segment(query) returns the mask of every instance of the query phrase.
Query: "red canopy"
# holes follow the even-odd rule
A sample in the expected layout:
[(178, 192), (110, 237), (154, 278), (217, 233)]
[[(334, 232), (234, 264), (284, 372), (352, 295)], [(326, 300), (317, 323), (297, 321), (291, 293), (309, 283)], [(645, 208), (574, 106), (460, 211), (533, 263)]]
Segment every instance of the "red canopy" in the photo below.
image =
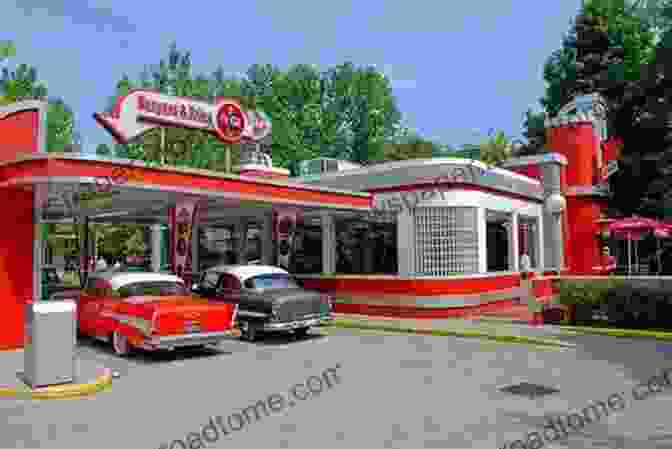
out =
[(620, 219), (615, 221), (608, 226), (609, 231), (616, 235), (622, 236), (628, 239), (637, 240), (641, 239), (647, 232), (653, 231), (657, 238), (668, 238), (672, 233), (672, 225), (661, 222), (657, 220), (643, 217), (634, 216), (628, 218)]

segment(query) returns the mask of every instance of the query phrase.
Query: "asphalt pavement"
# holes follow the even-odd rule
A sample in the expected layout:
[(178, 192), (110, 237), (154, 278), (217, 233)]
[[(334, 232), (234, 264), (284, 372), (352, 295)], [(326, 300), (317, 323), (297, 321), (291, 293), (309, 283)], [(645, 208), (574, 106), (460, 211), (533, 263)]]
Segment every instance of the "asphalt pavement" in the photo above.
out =
[[(474, 339), (361, 332), (351, 329), (330, 329), (327, 335), (313, 335), (297, 341), (279, 336), (255, 344), (234, 340), (222, 343), (217, 351), (185, 351), (161, 355), (139, 354), (127, 359), (116, 358), (103, 343), (89, 342), (78, 347), (78, 357), (120, 372), (110, 389), (88, 399), (37, 401), (0, 399), (0, 448), (193, 448), (378, 448), (387, 449), (434, 448), (500, 448), (544, 426), (546, 415), (561, 415), (584, 407), (592, 400), (605, 400), (616, 392), (626, 398), (623, 409), (588, 425), (562, 443), (542, 447), (646, 449), (672, 448), (671, 388), (640, 401), (632, 400), (631, 388), (672, 364), (672, 345), (648, 340), (632, 340), (598, 336), (567, 336), (577, 347), (554, 351), (539, 350), (526, 345), (495, 343)], [(547, 396), (533, 399), (500, 391), (503, 387), (526, 382), (559, 390)], [(278, 393), (288, 400), (268, 416), (253, 417), (248, 406)], [(302, 386), (302, 400), (291, 399), (295, 385)], [(221, 416), (214, 429), (208, 427), (211, 417)], [(0, 352), (0, 362), (9, 360)], [(203, 430), (200, 437), (189, 433)]]

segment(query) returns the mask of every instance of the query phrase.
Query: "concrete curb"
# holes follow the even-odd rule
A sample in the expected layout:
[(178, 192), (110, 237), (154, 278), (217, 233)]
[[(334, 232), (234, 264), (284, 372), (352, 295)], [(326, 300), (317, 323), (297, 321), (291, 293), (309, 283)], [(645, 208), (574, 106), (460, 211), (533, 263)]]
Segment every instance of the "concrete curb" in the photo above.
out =
[(8, 387), (10, 386), (0, 386), (0, 397), (8, 398), (27, 399), (68, 399), (89, 396), (97, 393), (111, 387), (113, 375), (111, 370), (106, 368), (101, 370), (95, 381), (89, 383), (75, 384), (69, 384), (32, 389), (26, 386)]
[(651, 338), (659, 341), (672, 342), (672, 332), (664, 332), (630, 329), (606, 328), (594, 328), (582, 326), (563, 326), (558, 326), (559, 329), (570, 334), (578, 334), (593, 335), (608, 336), (616, 338)]
[(336, 319), (326, 327), (356, 328), (359, 329), (385, 331), (399, 333), (438, 336), (449, 336), (469, 338), (479, 338), (506, 343), (526, 344), (536, 346), (549, 346), (567, 348), (575, 348), (576, 345), (557, 340), (515, 335), (506, 335), (468, 330), (434, 329), (428, 328), (424, 329), (390, 325), (384, 324), (366, 324), (357, 322), (357, 320), (350, 320)]

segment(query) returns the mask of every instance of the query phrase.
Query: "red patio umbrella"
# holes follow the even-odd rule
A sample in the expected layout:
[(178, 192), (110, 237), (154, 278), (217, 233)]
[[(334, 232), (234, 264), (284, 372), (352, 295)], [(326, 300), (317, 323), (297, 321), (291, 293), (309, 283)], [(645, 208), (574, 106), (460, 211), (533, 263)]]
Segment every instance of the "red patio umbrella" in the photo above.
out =
[(621, 219), (612, 222), (608, 227), (609, 231), (615, 235), (623, 237), (628, 240), (628, 272), (631, 273), (631, 240), (640, 240), (649, 232), (653, 232), (657, 238), (669, 238), (672, 234), (672, 225), (667, 224), (654, 219), (644, 217), (635, 216), (627, 218)]

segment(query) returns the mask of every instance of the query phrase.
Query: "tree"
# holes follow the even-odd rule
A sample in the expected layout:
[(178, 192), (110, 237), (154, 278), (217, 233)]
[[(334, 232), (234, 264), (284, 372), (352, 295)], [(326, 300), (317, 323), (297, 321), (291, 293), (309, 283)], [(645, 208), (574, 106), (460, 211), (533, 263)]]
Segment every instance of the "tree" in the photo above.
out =
[(34, 99), (46, 100), (48, 104), (47, 115), (47, 152), (59, 152), (68, 151), (76, 140), (76, 133), (74, 127), (74, 114), (70, 107), (60, 98), (47, 98), (48, 91), (45, 85), (38, 81), (37, 69), (26, 64), (21, 64), (13, 70), (4, 67), (0, 81), (0, 92), (5, 103)]
[(108, 157), (112, 155), (112, 150), (108, 145), (103, 143), (104, 144), (99, 144), (96, 148), (96, 155), (104, 156)]
[(527, 141), (528, 142), (521, 146), (515, 152), (515, 156), (522, 156), (539, 154), (545, 152), (546, 139), (545, 120), (545, 112), (535, 112), (528, 108), (525, 115), (525, 119), (523, 125), (523, 134)]
[(488, 165), (496, 165), (511, 157), (512, 155), (512, 144), (510, 139), (501, 131), (494, 132), (490, 131), (488, 137), (484, 142), (480, 144), (480, 159)]
[(385, 144), (383, 151), (384, 151), (384, 161), (396, 161), (412, 159), (429, 159), (433, 157), (439, 152), (438, 147), (436, 144), (419, 136), (413, 136), (405, 142), (392, 142)]
[(637, 15), (637, 5), (633, 6), (624, 0), (586, 0), (570, 29), (563, 39), (562, 47), (551, 55), (544, 65), (543, 73), (546, 84), (546, 93), (540, 101), (546, 113), (553, 116), (576, 95), (595, 92), (605, 93), (614, 88), (618, 89), (624, 81), (638, 81), (642, 66), (652, 60), (656, 34), (653, 30), (651, 24)]
[[(136, 142), (115, 146), (115, 154), (120, 157), (143, 160), (149, 163), (165, 163), (202, 168), (218, 169), (218, 156), (224, 154), (224, 144), (218, 141), (213, 135), (200, 131), (175, 128), (157, 128), (149, 131), (139, 138)], [(231, 85), (222, 80), (213, 79), (203, 75), (194, 75), (189, 51), (179, 51), (175, 43), (170, 46), (167, 58), (160, 60), (158, 64), (147, 66), (142, 70), (137, 81), (133, 81), (127, 74), (116, 85), (116, 95), (109, 104), (108, 111), (112, 108), (117, 97), (128, 94), (131, 89), (138, 88), (151, 89), (166, 94), (193, 98), (203, 101), (211, 101), (218, 96), (222, 96)]]

